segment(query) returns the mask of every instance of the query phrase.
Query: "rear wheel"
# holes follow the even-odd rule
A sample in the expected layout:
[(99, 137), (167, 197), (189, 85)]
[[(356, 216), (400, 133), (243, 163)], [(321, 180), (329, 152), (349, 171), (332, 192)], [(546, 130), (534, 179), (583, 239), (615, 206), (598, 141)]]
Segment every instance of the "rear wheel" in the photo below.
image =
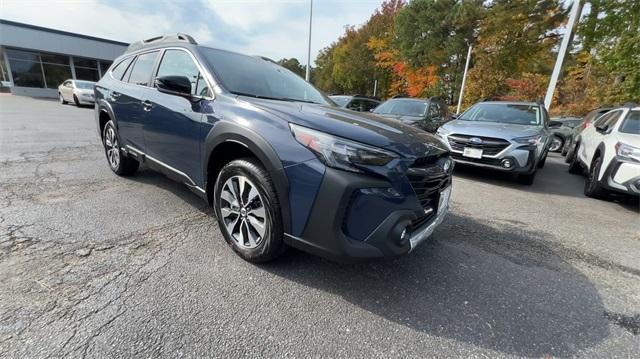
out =
[(567, 158), (571, 157), (569, 161), (568, 160), (569, 165), (568, 172), (574, 174), (582, 174), (583, 172), (582, 166), (579, 161), (578, 155), (577, 155), (579, 148), (580, 144), (578, 143), (575, 147), (573, 152), (569, 154), (568, 154)]
[(126, 176), (134, 174), (139, 166), (139, 162), (130, 157), (124, 156), (121, 152), (120, 147), (120, 143), (116, 128), (112, 120), (105, 125), (103, 132), (103, 143), (105, 150), (105, 152), (109, 166), (113, 172), (121, 176)]
[(600, 172), (602, 161), (601, 156), (597, 156), (592, 162), (587, 178), (585, 182), (584, 194), (589, 197), (596, 198), (604, 198), (606, 194), (606, 190), (601, 186), (598, 180), (598, 175)]
[(551, 152), (557, 152), (562, 148), (563, 144), (563, 140), (558, 136), (553, 136), (549, 150)]
[(284, 234), (280, 207), (274, 185), (268, 172), (256, 160), (249, 158), (233, 160), (222, 168), (216, 182), (214, 192), (214, 207), (219, 227), (226, 241), (240, 257), (251, 262), (266, 262), (274, 259), (284, 252), (286, 246), (283, 240)]

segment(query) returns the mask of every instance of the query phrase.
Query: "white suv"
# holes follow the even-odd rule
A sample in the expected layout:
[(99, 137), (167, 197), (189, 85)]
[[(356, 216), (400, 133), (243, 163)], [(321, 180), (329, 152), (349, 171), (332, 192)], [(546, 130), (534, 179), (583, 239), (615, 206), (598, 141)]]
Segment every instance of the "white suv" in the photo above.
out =
[(581, 174), (586, 168), (587, 176), (584, 192), (588, 197), (603, 197), (607, 191), (613, 191), (636, 195), (640, 195), (640, 106), (617, 108), (606, 113), (596, 120), (593, 125), (585, 128), (580, 134), (576, 147), (576, 155), (570, 163), (569, 168), (570, 173)]

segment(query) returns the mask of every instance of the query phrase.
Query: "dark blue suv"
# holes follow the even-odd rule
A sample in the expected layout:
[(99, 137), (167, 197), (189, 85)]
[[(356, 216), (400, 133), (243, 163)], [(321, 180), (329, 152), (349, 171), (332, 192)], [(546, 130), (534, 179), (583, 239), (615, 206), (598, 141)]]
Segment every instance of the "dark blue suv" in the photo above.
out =
[(124, 55), (116, 60), (95, 88), (95, 115), (109, 165), (117, 175), (132, 175), (141, 163), (185, 184), (214, 207), (220, 229), (229, 245), (244, 259), (255, 262), (270, 261), (290, 246), (336, 260), (347, 260), (397, 256), (408, 252), (430, 235), (446, 214), (450, 195), (452, 163), (446, 146), (432, 135), (396, 121), (337, 107), (328, 97), (298, 76), (267, 59), (201, 46), (191, 36), (180, 34), (150, 39), (132, 44)]

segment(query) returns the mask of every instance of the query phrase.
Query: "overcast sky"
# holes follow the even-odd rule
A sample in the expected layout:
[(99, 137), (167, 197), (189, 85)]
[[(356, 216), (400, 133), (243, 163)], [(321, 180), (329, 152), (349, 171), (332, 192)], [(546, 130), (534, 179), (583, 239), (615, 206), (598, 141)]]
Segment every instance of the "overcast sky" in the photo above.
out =
[[(46, 27), (127, 42), (131, 42), (152, 37), (161, 34), (181, 32), (191, 34), (200, 43), (253, 55), (263, 55), (277, 60), (284, 57), (297, 57), (301, 63), (306, 63), (306, 55), (309, 11), (309, 0), (93, 0), (0, 0), (0, 18)], [(382, 1), (378, 0), (314, 0), (314, 18), (312, 36), (312, 62), (319, 50), (334, 41), (343, 33), (345, 25), (359, 25), (365, 22)]]

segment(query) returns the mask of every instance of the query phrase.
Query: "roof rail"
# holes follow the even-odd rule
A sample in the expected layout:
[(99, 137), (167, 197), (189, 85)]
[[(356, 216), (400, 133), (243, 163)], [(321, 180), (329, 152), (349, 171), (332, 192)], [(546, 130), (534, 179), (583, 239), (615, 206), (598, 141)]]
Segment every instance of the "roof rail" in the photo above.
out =
[(158, 36), (144, 40), (135, 42), (129, 45), (126, 52), (131, 52), (143, 48), (148, 45), (160, 43), (165, 42), (177, 42), (181, 41), (190, 43), (191, 44), (198, 45), (195, 39), (191, 36), (187, 34), (181, 33), (159, 36)]

